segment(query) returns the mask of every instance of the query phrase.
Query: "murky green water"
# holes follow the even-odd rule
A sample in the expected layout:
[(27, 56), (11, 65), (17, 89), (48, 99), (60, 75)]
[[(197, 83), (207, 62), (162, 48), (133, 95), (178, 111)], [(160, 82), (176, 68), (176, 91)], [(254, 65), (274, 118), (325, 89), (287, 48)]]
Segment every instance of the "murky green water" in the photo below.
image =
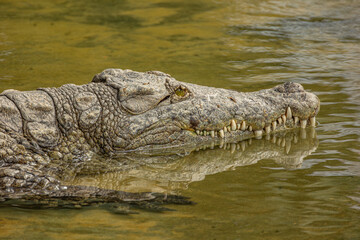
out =
[(281, 137), (253, 141), (200, 150), (174, 160), (140, 166), (124, 172), (115, 172), (93, 176), (80, 176), (68, 181), (78, 184), (87, 184), (131, 191), (148, 190), (177, 193), (192, 197), (198, 204), (194, 206), (171, 206), (176, 212), (156, 213), (141, 211), (139, 215), (125, 216), (113, 214), (102, 208), (43, 210), (0, 208), (0, 238), (9, 239), (260, 239), (360, 239), (360, 67), (360, 2), (355, 0), (308, 0), (270, 1), (250, 0), (196, 1), (182, 0), (94, 1), (40, 0), (36, 1), (0, 0), (0, 91), (9, 88), (24, 90), (70, 83), (83, 84), (91, 80), (93, 75), (107, 68), (127, 68), (139, 71), (154, 70), (165, 71), (181, 81), (245, 91), (257, 90), (291, 80), (300, 83), (317, 94), (322, 102), (316, 133), (309, 129), (305, 133), (296, 131)]

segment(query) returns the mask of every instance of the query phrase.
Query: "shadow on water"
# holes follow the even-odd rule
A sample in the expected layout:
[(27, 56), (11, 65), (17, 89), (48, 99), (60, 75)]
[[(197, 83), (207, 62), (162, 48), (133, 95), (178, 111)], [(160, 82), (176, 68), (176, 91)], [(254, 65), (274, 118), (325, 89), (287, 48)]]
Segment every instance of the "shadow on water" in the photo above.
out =
[(185, 197), (181, 196), (181, 190), (187, 188), (190, 183), (204, 180), (206, 176), (233, 170), (238, 167), (255, 164), (264, 159), (273, 159), (281, 168), (292, 169), (300, 168), (304, 159), (317, 149), (318, 143), (314, 127), (307, 129), (298, 129), (280, 132), (266, 136), (262, 139), (250, 139), (238, 142), (211, 142), (207, 144), (198, 146), (188, 146), (164, 150), (123, 153), (115, 155), (110, 158), (105, 158), (97, 155), (86, 161), (72, 161), (65, 164), (61, 162), (56, 168), (62, 172), (63, 180), (69, 187), (83, 185), (106, 189), (138, 193), (151, 192), (155, 200), (126, 200), (117, 202), (100, 199), (74, 197), (70, 195), (59, 197), (35, 196), (35, 199), (25, 196), (24, 199), (18, 200), (3, 198), (2, 206), (13, 206), (25, 208), (81, 208), (87, 206), (99, 206), (116, 213), (127, 214), (136, 213), (132, 208), (137, 208), (159, 212), (172, 210), (161, 205), (166, 204), (179, 204), (183, 205), (194, 204)]

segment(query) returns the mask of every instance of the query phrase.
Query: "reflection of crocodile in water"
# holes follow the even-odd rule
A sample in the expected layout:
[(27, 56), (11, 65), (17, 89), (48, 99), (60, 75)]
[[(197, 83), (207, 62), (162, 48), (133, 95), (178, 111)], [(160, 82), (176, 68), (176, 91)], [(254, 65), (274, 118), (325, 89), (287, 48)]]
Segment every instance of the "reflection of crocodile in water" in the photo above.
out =
[(21, 92), (13, 90), (7, 90), (0, 94), (0, 197), (5, 200), (17, 198), (24, 199), (59, 199), (82, 200), (84, 204), (91, 201), (115, 202), (119, 201), (146, 202), (188, 202), (179, 196), (169, 196), (165, 198), (161, 195), (149, 193), (132, 193), (82, 186), (64, 186), (60, 181), (64, 176), (67, 163), (72, 164), (89, 161), (94, 153), (111, 156), (118, 152), (143, 151), (183, 147), (199, 144), (227, 142), (255, 137), (260, 138), (262, 135), (297, 126), (304, 128), (308, 125), (315, 126), (315, 118), (320, 106), (319, 99), (313, 94), (305, 91), (300, 84), (286, 83), (270, 89), (249, 93), (241, 93), (229, 90), (201, 86), (180, 82), (166, 74), (154, 71), (145, 73), (116, 69), (108, 69), (94, 77), (91, 83), (79, 86), (70, 84), (57, 88), (45, 88), (34, 91)]
[[(213, 142), (206, 145), (194, 146), (189, 146), (184, 149), (169, 152), (153, 153), (135, 152), (118, 154), (112, 157), (105, 162), (103, 157), (98, 157), (94, 156), (92, 161), (84, 162), (80, 165), (73, 166), (73, 169), (68, 168), (72, 173), (63, 181), (76, 185), (89, 185), (104, 188), (135, 192), (143, 191), (176, 193), (180, 190), (186, 188), (190, 183), (204, 180), (206, 176), (225, 171), (233, 170), (238, 167), (255, 164), (261, 160), (266, 159), (271, 159), (281, 167), (288, 169), (296, 169), (302, 167), (303, 159), (308, 156), (318, 148), (318, 142), (316, 135), (315, 128), (308, 128), (304, 129), (296, 129), (278, 132), (274, 134), (267, 135), (261, 139), (249, 139), (238, 142), (221, 142), (217, 145)], [(102, 172), (98, 171), (102, 168)]]

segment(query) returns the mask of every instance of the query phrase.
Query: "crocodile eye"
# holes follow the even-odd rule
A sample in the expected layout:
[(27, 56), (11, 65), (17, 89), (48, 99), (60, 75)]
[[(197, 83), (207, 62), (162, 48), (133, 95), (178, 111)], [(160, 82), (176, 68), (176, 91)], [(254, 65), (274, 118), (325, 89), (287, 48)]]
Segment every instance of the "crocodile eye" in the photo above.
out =
[(184, 97), (187, 93), (187, 89), (181, 86), (179, 87), (175, 90), (175, 94), (180, 97)]

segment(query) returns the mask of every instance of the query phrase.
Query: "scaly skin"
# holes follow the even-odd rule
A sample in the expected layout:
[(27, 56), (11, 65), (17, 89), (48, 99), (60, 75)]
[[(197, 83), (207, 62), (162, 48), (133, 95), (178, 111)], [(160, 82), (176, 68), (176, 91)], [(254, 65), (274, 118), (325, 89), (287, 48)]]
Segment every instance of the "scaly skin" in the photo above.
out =
[(225, 141), (231, 141), (257, 137), (287, 128), (300, 126), (304, 128), (308, 125), (315, 126), (315, 117), (320, 107), (319, 99), (313, 94), (305, 91), (300, 84), (286, 83), (270, 89), (249, 93), (242, 93), (234, 91), (201, 86), (180, 82), (165, 73), (155, 71), (144, 73), (118, 69), (108, 69), (94, 77), (91, 83), (79, 86), (70, 84), (57, 88), (47, 88), (24, 92), (8, 90), (0, 94), (0, 182), (1, 196), (5, 198), (31, 198), (31, 196), (43, 196), (63, 198), (70, 195), (78, 199), (91, 198), (101, 199), (105, 202), (150, 200), (159, 199), (159, 195), (153, 195), (149, 193), (126, 193), (80, 186), (63, 186), (60, 181), (67, 163), (89, 161), (92, 157), (93, 153), (111, 155), (121, 152), (150, 150)]

